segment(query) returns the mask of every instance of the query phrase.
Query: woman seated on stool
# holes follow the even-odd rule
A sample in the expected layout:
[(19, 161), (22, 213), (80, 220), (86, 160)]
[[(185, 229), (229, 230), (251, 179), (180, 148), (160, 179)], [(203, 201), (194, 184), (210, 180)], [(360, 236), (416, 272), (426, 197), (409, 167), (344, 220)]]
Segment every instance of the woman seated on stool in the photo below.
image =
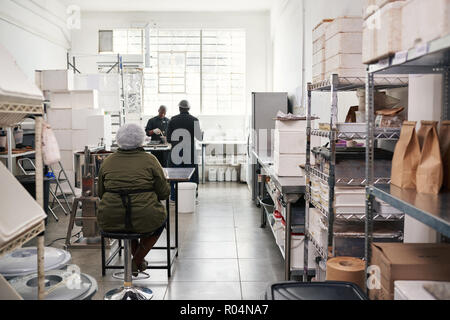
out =
[(146, 270), (148, 265), (145, 258), (159, 238), (166, 225), (167, 216), (165, 208), (161, 201), (169, 198), (170, 188), (161, 166), (158, 161), (153, 155), (146, 153), (142, 147), (146, 136), (145, 131), (136, 124), (128, 124), (120, 127), (116, 139), (120, 149), (105, 160), (100, 168), (98, 182), (98, 194), (101, 199), (98, 212), (98, 222), (100, 229), (106, 232), (145, 234), (146, 236), (139, 241), (133, 240), (131, 245), (132, 255), (132, 268), (133, 276), (137, 276), (139, 272)]

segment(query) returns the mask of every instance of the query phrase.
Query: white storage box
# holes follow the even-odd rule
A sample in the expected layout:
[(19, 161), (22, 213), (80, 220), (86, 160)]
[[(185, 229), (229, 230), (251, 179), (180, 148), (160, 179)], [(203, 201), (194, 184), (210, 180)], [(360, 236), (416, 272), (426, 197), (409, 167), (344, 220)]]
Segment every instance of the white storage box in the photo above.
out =
[(362, 63), (362, 55), (360, 54), (338, 54), (333, 57), (325, 61), (326, 67), (326, 73), (337, 69), (360, 69), (365, 67)]
[(285, 155), (274, 152), (274, 169), (276, 174), (281, 177), (296, 177), (305, 176), (304, 170), (299, 167), (301, 164), (305, 164), (306, 160), (306, 155)]
[(363, 37), (363, 59), (364, 63), (369, 63), (383, 58), (402, 50), (402, 11), (405, 1), (396, 1), (385, 5), (377, 14), (373, 15), (367, 19), (364, 24)]
[(51, 92), (49, 93), (50, 97), (50, 108), (55, 109), (71, 109), (72, 104), (71, 101), (71, 95), (70, 91), (61, 91), (59, 92)]
[(394, 281), (394, 300), (436, 300), (428, 291), (424, 289), (424, 285), (431, 284), (440, 283), (442, 282), (424, 281)]
[(72, 127), (72, 110), (70, 109), (55, 109), (49, 108), (47, 112), (47, 121), (53, 129), (71, 129)]
[(338, 206), (354, 205), (365, 206), (366, 193), (365, 188), (361, 187), (362, 188), (350, 188), (336, 187), (335, 190), (335, 204)]
[(424, 44), (432, 40), (448, 35), (450, 32), (450, 0), (410, 0), (405, 3), (402, 12), (402, 50), (409, 50), (417, 45)]
[(119, 93), (112, 93), (99, 92), (98, 98), (99, 104), (99, 108), (103, 109), (106, 111), (112, 112), (116, 112), (120, 111), (121, 102), (120, 101), (120, 97)]
[(71, 93), (72, 109), (98, 109), (98, 91), (96, 90), (87, 90), (85, 91), (81, 90), (79, 91), (72, 91)]
[(64, 150), (68, 151), (72, 150), (72, 137), (71, 130), (69, 129), (67, 130), (53, 130), (54, 133), (58, 143), (60, 150)]
[[(291, 264), (292, 268), (299, 269), (303, 269), (304, 265), (304, 242), (305, 236), (298, 234), (292, 234), (291, 243)], [(315, 269), (315, 251), (313, 243), (309, 241), (308, 246), (308, 269)]]
[(332, 21), (327, 27), (325, 32), (326, 36), (325, 39), (327, 40), (339, 33), (361, 33), (363, 26), (363, 19), (360, 17), (339, 17)]
[(2, 246), (8, 242), (19, 236), (24, 232), (35, 226), (46, 218), (45, 212), (28, 192), (8, 170), (3, 164), (0, 164), (0, 178), (2, 182), (0, 185), (0, 193), (2, 196), (2, 201), (0, 201), (0, 246)]
[[(339, 33), (327, 40), (325, 47), (325, 59), (328, 59), (339, 54), (362, 54), (362, 32), (356, 33)], [(358, 62), (362, 63), (361, 60)]]
[(281, 154), (306, 154), (306, 132), (298, 131), (285, 131), (275, 130), (274, 139), (274, 151)]
[(44, 70), (41, 72), (42, 82), (41, 80), (42, 86), (43, 91), (49, 90), (47, 91), (69, 91), (74, 89), (74, 76), (73, 71), (69, 70)]

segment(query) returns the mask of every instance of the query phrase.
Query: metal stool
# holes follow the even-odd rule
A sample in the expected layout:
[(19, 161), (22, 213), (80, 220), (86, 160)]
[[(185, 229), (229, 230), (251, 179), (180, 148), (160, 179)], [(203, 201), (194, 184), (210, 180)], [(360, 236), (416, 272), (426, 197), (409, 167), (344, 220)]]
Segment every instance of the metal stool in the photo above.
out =
[(131, 248), (131, 240), (136, 240), (147, 236), (143, 234), (128, 233), (108, 232), (101, 231), (101, 236), (105, 238), (115, 239), (124, 241), (124, 282), (122, 287), (112, 290), (106, 293), (104, 297), (105, 300), (150, 300), (153, 296), (153, 292), (148, 288), (143, 287), (133, 286), (132, 281), (132, 271)]

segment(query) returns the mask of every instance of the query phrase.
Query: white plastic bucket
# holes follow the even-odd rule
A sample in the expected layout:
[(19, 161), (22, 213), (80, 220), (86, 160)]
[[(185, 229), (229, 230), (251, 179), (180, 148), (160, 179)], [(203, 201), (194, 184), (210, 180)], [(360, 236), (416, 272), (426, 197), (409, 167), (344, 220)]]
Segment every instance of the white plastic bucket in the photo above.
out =
[(196, 191), (197, 185), (194, 183), (179, 183), (178, 186), (178, 212), (181, 213), (195, 213), (196, 195)]
[(210, 168), (208, 173), (208, 177), (210, 182), (216, 182), (217, 180), (217, 169), (215, 168)]

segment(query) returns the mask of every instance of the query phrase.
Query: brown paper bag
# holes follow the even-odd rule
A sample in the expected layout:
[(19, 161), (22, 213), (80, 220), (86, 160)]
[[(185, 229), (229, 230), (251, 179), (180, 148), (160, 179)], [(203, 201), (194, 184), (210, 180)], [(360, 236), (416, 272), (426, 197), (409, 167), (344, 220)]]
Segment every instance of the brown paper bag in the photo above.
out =
[(422, 150), (426, 134), (431, 127), (436, 126), (438, 125), (438, 121), (421, 121), (421, 126), (417, 134), (419, 140), (419, 144), (421, 149)]
[(422, 122), (425, 127), (424, 134), (424, 140), (419, 165), (417, 169), (416, 181), (417, 185), (416, 189), (418, 193), (433, 194), (437, 194), (439, 193), (443, 183), (443, 165), (441, 155), (441, 153), (437, 131), (437, 126), (438, 122), (433, 122), (432, 126), (429, 123)]
[(443, 163), (444, 173), (444, 180), (443, 184), (446, 189), (450, 190), (450, 121), (443, 121), (441, 125), (439, 137), (441, 149), (441, 154)]
[(420, 148), (415, 129), (416, 125), (416, 122), (412, 122), (404, 121), (402, 128), (400, 138), (396, 146), (392, 162), (391, 177), (391, 183), (398, 187), (406, 189), (416, 189), (416, 173), (420, 158)]

